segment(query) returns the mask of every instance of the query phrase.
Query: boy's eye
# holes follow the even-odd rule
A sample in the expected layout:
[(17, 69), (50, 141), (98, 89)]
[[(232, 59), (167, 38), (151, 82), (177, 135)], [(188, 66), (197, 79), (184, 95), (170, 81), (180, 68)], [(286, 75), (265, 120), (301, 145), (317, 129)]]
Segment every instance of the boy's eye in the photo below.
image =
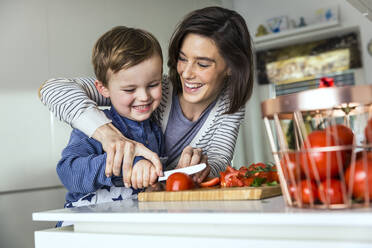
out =
[(156, 87), (160, 85), (160, 82), (155, 83), (151, 84), (148, 86), (152, 88), (155, 87)]
[(135, 89), (123, 89), (124, 93), (125, 92), (131, 93), (135, 91)]

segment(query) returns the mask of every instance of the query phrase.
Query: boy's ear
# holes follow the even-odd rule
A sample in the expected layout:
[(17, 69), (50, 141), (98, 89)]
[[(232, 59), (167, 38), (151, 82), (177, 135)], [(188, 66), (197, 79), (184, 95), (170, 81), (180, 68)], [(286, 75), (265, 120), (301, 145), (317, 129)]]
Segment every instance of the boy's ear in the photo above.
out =
[(101, 95), (107, 98), (110, 97), (108, 89), (105, 87), (101, 81), (96, 80), (95, 83), (94, 82), (96, 88)]

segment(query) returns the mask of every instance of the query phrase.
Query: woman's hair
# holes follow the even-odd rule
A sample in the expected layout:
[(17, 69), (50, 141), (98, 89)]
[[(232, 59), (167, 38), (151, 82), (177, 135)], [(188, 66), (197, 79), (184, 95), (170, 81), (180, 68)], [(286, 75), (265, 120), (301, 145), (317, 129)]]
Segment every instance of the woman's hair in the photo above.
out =
[(94, 46), (92, 56), (92, 62), (94, 67), (94, 71), (97, 78), (100, 81), (106, 86), (109, 80), (108, 75), (109, 69), (115, 73), (122, 69), (126, 69), (136, 65), (150, 58), (155, 54), (159, 55), (163, 60), (161, 47), (157, 39), (149, 32), (139, 29), (131, 28), (123, 26), (117, 26), (103, 34), (97, 41)]
[(212, 39), (216, 45), (225, 62), (230, 70), (230, 73), (225, 82), (228, 91), (230, 102), (229, 108), (226, 112), (227, 115), (235, 112), (248, 101), (251, 95), (253, 86), (253, 54), (250, 35), (247, 27), (245, 21), (242, 16), (235, 11), (219, 7), (208, 7), (202, 9), (196, 10), (188, 14), (177, 27), (170, 40), (168, 64), (169, 72), (169, 77), (177, 94), (182, 92), (182, 85), (177, 70), (177, 64), (182, 43), (187, 34), (191, 33), (200, 35)]

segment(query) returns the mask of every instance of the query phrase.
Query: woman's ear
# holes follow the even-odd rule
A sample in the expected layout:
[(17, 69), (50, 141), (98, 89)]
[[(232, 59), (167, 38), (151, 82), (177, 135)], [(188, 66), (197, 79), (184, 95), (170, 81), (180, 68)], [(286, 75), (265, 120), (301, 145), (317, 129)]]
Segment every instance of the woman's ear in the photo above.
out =
[(231, 70), (228, 66), (227, 71), (227, 75), (226, 73), (227, 76), (231, 76)]
[(96, 80), (95, 83), (94, 82), (96, 88), (101, 95), (107, 98), (109, 98), (110, 97), (109, 90), (105, 87), (101, 81)]

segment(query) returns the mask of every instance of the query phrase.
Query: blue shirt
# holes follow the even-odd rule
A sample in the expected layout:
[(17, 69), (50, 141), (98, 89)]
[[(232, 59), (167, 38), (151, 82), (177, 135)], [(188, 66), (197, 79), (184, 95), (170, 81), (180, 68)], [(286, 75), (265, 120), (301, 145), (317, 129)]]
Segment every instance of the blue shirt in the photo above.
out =
[[(61, 181), (68, 191), (66, 198), (67, 203), (76, 201), (88, 193), (94, 192), (103, 187), (106, 186), (122, 186), (122, 179), (117, 177), (107, 178), (105, 175), (105, 166), (107, 154), (103, 150), (101, 143), (91, 138), (75, 128), (72, 132), (68, 145), (62, 152), (62, 157), (57, 166), (57, 172)], [(134, 121), (119, 115), (113, 106), (108, 110), (104, 110), (106, 116), (112, 120), (112, 124), (122, 132), (125, 137), (134, 140), (143, 144), (148, 148), (160, 156), (164, 156), (163, 136), (160, 127), (153, 121), (149, 119), (141, 122)], [(133, 164), (142, 159), (142, 157), (135, 157)], [(118, 185), (114, 181), (120, 184)]]

